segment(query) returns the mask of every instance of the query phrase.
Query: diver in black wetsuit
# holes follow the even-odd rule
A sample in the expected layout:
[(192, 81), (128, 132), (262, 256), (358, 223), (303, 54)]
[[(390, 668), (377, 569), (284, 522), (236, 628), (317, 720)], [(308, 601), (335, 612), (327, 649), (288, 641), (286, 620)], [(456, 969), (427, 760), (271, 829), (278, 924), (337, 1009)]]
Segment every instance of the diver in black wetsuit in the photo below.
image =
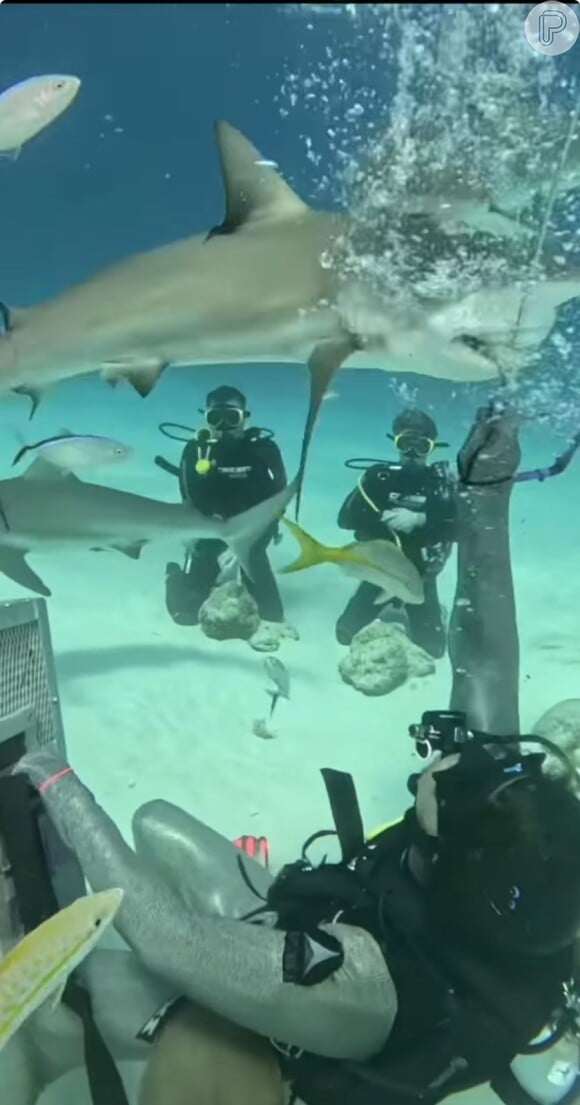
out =
[[(246, 397), (230, 386), (220, 386), (207, 395), (205, 415), (206, 425), (184, 449), (179, 467), (179, 480), (182, 497), (203, 514), (229, 518), (258, 504), (285, 487), (287, 479), (282, 457), (270, 431), (248, 426), (249, 412), (246, 408)], [(197, 625), (200, 608), (216, 583), (223, 565), (222, 556), (227, 547), (218, 540), (200, 540), (189, 550), (183, 569), (176, 563), (168, 563), (166, 571), (166, 605), (171, 618), (179, 625)], [(243, 575), (243, 583), (255, 599), (262, 620), (279, 623), (284, 620), (282, 602), (267, 556), (267, 548), (278, 532), (277, 524), (257, 542), (252, 552), (252, 580)]]
[[(455, 536), (456, 508), (456, 482), (451, 466), (445, 461), (427, 466), (427, 459), (434, 449), (442, 444), (437, 441), (437, 427), (429, 415), (417, 410), (406, 410), (394, 419), (391, 437), (399, 453), (399, 461), (377, 463), (365, 470), (356, 488), (347, 498), (339, 511), (338, 526), (354, 531), (356, 539), (363, 541), (381, 538), (397, 542), (406, 556), (414, 563), (423, 578), (426, 599), (421, 606), (408, 606), (406, 611), (411, 639), (435, 658), (443, 657), (445, 650), (445, 628), (437, 591), (437, 577), (447, 561)], [(376, 599), (379, 589), (363, 581), (336, 623), (336, 635), (340, 644), (348, 645), (357, 632), (377, 617)]]

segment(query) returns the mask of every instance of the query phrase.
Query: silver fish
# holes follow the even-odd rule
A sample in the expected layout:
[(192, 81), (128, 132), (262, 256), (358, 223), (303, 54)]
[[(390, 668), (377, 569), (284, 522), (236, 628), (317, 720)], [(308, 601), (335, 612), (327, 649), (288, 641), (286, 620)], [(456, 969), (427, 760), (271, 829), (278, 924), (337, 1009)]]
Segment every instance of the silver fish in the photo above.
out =
[(34, 453), (45, 461), (60, 469), (71, 471), (107, 464), (124, 462), (132, 456), (133, 449), (113, 439), (95, 435), (76, 435), (64, 432), (57, 436), (45, 439), (30, 445), (23, 446), (18, 452), (12, 462), (13, 466), (29, 453)]
[(5, 90), (0, 96), (0, 155), (14, 159), (18, 156), (23, 145), (33, 138), (66, 110), (78, 93), (81, 83), (79, 77), (67, 75), (43, 75), (26, 79)]
[(269, 655), (264, 661), (264, 666), (266, 673), (275, 685), (276, 691), (268, 690), (267, 692), (272, 699), (272, 703), (269, 717), (271, 718), (279, 697), (290, 698), (290, 676), (284, 664), (278, 658)]

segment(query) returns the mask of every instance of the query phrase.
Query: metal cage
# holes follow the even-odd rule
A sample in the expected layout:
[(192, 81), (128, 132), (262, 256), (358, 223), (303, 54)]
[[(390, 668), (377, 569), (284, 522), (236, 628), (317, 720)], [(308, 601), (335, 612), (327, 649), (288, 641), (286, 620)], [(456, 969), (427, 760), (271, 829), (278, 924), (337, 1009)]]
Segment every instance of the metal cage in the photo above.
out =
[[(12, 764), (25, 753), (45, 748), (66, 759), (66, 749), (46, 602), (41, 598), (0, 602), (0, 778), (10, 775)], [(85, 892), (85, 881), (75, 857), (64, 846), (46, 817), (40, 817), (39, 828), (46, 859), (46, 865), (58, 906), (64, 906)], [(24, 933), (5, 843), (0, 836), (0, 958)]]
[(3, 738), (2, 721), (16, 714), (26, 714), (28, 719), (26, 727), (26, 747), (28, 751), (43, 747), (50, 747), (61, 756), (65, 756), (65, 742), (46, 604), (43, 598), (10, 601), (0, 604), (0, 742)]

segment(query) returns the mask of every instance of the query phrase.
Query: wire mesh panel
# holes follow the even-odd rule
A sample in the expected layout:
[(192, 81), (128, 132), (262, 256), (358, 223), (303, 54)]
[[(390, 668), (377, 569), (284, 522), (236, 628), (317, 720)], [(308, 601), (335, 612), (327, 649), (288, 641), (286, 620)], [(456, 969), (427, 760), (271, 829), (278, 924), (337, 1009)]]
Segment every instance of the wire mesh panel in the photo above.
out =
[[(0, 603), (0, 790), (4, 796), (0, 819), (4, 827), (0, 836), (0, 959), (23, 934), (57, 908), (67, 904), (85, 892), (85, 881), (76, 859), (61, 841), (37, 799), (35, 803), (33, 838), (34, 848), (13, 866), (11, 860), (19, 849), (13, 846), (21, 831), (20, 817), (23, 807), (19, 796), (14, 800), (15, 787), (10, 780), (14, 763), (27, 751), (48, 750), (66, 760), (65, 743), (45, 599), (27, 599)], [(24, 898), (16, 892), (18, 883), (25, 891)]]
[(0, 604), (0, 719), (24, 710), (30, 711), (34, 719), (33, 732), (27, 733), (27, 746), (30, 751), (33, 746), (45, 747), (52, 745), (55, 750), (64, 755), (64, 737), (45, 599), (24, 599)]

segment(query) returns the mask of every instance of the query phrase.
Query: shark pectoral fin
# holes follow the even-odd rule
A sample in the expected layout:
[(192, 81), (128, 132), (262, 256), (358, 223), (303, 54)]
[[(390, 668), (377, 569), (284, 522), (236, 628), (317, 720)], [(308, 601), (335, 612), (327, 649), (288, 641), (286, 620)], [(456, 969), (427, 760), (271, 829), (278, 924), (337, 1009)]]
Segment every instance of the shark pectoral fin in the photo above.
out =
[[(120, 544), (115, 544), (111, 546), (111, 548), (134, 560), (138, 560), (145, 545), (147, 544), (147, 540), (140, 540), (132, 543)], [(97, 552), (102, 550), (93, 550)]]
[(325, 394), (336, 372), (344, 361), (360, 346), (353, 334), (345, 334), (337, 338), (328, 340), (315, 347), (308, 362), (310, 377), (310, 395), (309, 408), (303, 436), (297, 483), (297, 492), (295, 516), (297, 522), (299, 514), (302, 486), (310, 442), (320, 407)]
[(26, 550), (12, 548), (0, 545), (0, 572), (19, 585), (45, 597), (51, 597), (51, 592), (41, 579), (30, 567), (26, 561)]
[(223, 223), (208, 233), (208, 239), (217, 234), (233, 233), (245, 224), (268, 219), (282, 219), (303, 215), (310, 210), (283, 179), (241, 132), (225, 121), (221, 121), (216, 124), (216, 136), (226, 196), (226, 209)]
[(30, 387), (23, 386), (19, 386), (12, 389), (13, 392), (17, 394), (22, 395), (30, 400), (31, 404), (31, 408), (29, 416), (29, 421), (31, 421), (37, 409), (43, 394), (42, 390)]
[(298, 541), (300, 549), (298, 558), (290, 564), (281, 569), (281, 574), (288, 574), (327, 562), (331, 559), (330, 554), (333, 550), (328, 549), (313, 538), (297, 524), (283, 517), (282, 521)]
[(256, 542), (270, 530), (274, 530), (276, 524), (296, 492), (297, 483), (294, 479), (288, 486), (268, 499), (244, 512), (218, 524), (215, 536), (225, 541), (233, 553), (246, 576), (253, 581), (253, 571), (251, 563), (251, 552)]
[(121, 379), (125, 379), (129, 382), (142, 398), (146, 397), (154, 388), (159, 378), (167, 367), (166, 363), (157, 359), (138, 361), (130, 359), (125, 360), (121, 359), (117, 361), (110, 361), (103, 363), (102, 368), (104, 377), (111, 386), (115, 387)]
[(0, 151), (0, 158), (13, 161), (17, 160), (23, 147), (19, 146), (12, 149)]
[(63, 480), (74, 480), (82, 483), (74, 473), (67, 469), (62, 469), (44, 460), (41, 456), (37, 456), (20, 478), (25, 479), (41, 480), (53, 482), (60, 482)]

